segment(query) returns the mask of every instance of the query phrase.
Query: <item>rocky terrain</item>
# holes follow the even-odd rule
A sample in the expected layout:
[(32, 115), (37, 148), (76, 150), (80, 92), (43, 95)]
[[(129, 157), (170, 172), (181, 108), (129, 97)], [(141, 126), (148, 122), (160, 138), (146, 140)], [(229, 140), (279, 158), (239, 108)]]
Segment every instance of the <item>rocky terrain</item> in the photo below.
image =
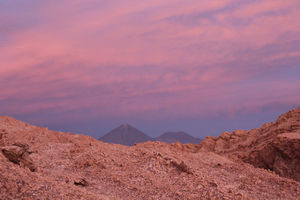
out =
[(299, 108), (280, 116), (276, 122), (264, 125), (262, 128), (249, 131), (237, 131), (233, 133), (224, 133), (218, 138), (209, 137), (199, 144), (168, 144), (161, 142), (148, 142), (130, 146), (104, 143), (88, 136), (68, 133), (56, 132), (24, 123), (9, 117), (0, 117), (0, 199), (158, 199), (276, 199), (300, 199), (299, 164)]
[(250, 130), (251, 131), (238, 130), (231, 133), (227, 132), (223, 133), (220, 137), (216, 138), (212, 137), (207, 137), (199, 146), (198, 150), (211, 151), (228, 157), (234, 160), (240, 160), (258, 167), (271, 170), (275, 172), (281, 176), (300, 181), (300, 108), (290, 111), (280, 116), (275, 122), (264, 124), (261, 128)]

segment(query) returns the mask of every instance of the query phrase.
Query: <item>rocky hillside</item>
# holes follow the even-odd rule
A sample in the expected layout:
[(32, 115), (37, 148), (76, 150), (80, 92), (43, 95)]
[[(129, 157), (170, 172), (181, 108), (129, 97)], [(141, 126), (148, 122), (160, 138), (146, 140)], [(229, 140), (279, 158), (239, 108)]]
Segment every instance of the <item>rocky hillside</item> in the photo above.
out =
[(207, 137), (199, 146), (198, 151), (209, 151), (224, 155), (234, 160), (240, 160), (258, 167), (271, 170), (275, 172), (281, 176), (300, 181), (300, 108), (296, 108), (280, 116), (275, 122), (264, 124), (261, 128), (250, 130), (251, 131), (238, 130), (231, 133), (227, 132), (223, 133), (220, 137), (216, 138), (212, 137)]
[[(257, 199), (300, 199), (300, 182), (278, 176), (270, 170), (260, 169), (239, 161), (235, 161), (212, 152), (201, 151), (197, 145), (168, 144), (159, 142), (148, 142), (129, 147), (115, 144), (107, 144), (87, 136), (51, 131), (47, 129), (34, 126), (21, 122), (9, 117), (0, 117), (0, 199), (117, 199)], [(210, 145), (202, 145), (202, 148), (207, 147)], [(213, 143), (211, 149), (216, 149)]]

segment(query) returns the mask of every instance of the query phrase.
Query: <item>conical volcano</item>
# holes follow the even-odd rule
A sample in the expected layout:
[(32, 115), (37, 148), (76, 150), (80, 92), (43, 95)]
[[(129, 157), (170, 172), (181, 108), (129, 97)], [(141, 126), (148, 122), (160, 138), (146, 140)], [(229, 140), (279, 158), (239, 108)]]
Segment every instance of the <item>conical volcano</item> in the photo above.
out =
[(140, 143), (148, 141), (153, 141), (153, 138), (150, 137), (141, 131), (132, 126), (128, 124), (124, 124), (114, 129), (105, 135), (99, 138), (99, 140), (100, 140), (107, 143), (112, 143), (126, 145), (131, 146), (137, 143)]

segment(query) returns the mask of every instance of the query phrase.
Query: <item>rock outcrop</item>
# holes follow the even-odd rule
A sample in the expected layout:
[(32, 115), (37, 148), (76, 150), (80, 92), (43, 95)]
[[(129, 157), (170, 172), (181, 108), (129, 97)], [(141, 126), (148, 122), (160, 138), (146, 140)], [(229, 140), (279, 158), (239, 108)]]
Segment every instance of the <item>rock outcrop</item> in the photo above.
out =
[(251, 164), (257, 167), (272, 170), (281, 176), (300, 181), (300, 108), (296, 108), (282, 115), (274, 122), (265, 124), (261, 128), (250, 130), (251, 131), (238, 130), (231, 133), (227, 132), (223, 133), (220, 137), (216, 138), (212, 137), (207, 137), (199, 146), (199, 151), (211, 151), (231, 158), (235, 160), (240, 160)]
[(2, 152), (5, 157), (10, 161), (20, 166), (29, 168), (32, 172), (36, 171), (36, 168), (30, 156), (31, 152), (32, 153), (29, 149), (29, 146), (26, 144), (16, 143), (10, 146), (6, 146), (2, 148)]

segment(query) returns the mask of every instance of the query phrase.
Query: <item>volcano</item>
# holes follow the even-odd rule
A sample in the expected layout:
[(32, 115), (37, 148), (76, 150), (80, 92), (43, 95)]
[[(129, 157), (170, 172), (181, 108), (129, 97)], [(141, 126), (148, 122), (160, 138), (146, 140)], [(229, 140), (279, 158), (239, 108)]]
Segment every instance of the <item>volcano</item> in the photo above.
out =
[(99, 140), (107, 143), (111, 143), (120, 144), (124, 145), (131, 146), (135, 144), (144, 142), (149, 141), (153, 141), (153, 138), (150, 137), (141, 131), (137, 129), (131, 125), (127, 124), (124, 124), (114, 129), (105, 135), (99, 138)]

